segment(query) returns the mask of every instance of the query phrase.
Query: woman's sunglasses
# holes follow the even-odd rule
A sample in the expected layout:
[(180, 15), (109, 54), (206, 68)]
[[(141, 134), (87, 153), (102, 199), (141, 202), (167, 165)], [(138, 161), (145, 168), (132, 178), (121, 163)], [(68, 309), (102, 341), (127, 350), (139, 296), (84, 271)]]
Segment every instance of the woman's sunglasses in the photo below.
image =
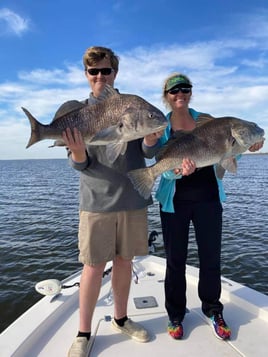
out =
[(180, 92), (184, 93), (182, 94), (187, 94), (191, 92), (191, 88), (176, 87), (174, 88), (173, 88), (167, 91), (169, 94), (174, 95)]

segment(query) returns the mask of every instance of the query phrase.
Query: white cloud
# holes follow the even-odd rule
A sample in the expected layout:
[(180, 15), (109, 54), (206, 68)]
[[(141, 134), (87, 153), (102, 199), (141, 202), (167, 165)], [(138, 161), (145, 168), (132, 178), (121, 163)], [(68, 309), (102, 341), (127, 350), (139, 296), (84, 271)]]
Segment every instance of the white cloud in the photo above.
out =
[(31, 159), (54, 158), (66, 158), (66, 150), (63, 148), (49, 148), (49, 146), (53, 142), (48, 140), (37, 144), (35, 146), (25, 149), (30, 136), (30, 127), (28, 123), (24, 120), (18, 120), (18, 118), (14, 118), (14, 119), (5, 124), (1, 123), (1, 143), (0, 145), (2, 153), (1, 155), (1, 159)]
[[(267, 8), (260, 8), (254, 15), (250, 14), (247, 14), (243, 15), (244, 23), (248, 24), (247, 25), (247, 29), (241, 29), (246, 31), (245, 35), (251, 38), (262, 41), (265, 39), (267, 40), (268, 32), (268, 23), (267, 19), (268, 15), (268, 11)], [(267, 47), (267, 43), (262, 43), (264, 44), (262, 45)]]
[(2, 34), (6, 34), (11, 33), (19, 36), (20, 35), (24, 32), (28, 30), (29, 26), (29, 22), (28, 20), (23, 18), (19, 15), (12, 11), (6, 8), (2, 8), (1, 10), (0, 8), (0, 35)]
[[(234, 48), (234, 41), (223, 43), (219, 42), (207, 43), (196, 43), (186, 46), (175, 45), (153, 48), (138, 48), (128, 52), (119, 53), (120, 59), (120, 71), (116, 80), (116, 85), (121, 91), (140, 95), (166, 113), (166, 110), (161, 99), (161, 90), (164, 79), (174, 70), (186, 73), (191, 79), (194, 85), (193, 92), (192, 106), (198, 110), (210, 113), (215, 116), (222, 116), (231, 115), (256, 122), (268, 132), (268, 111), (267, 107), (268, 85), (268, 73), (265, 68), (256, 76), (256, 68), (252, 66), (245, 71), (243, 69), (245, 58), (241, 61), (239, 55), (240, 47)], [(0, 159), (25, 158), (42, 158), (65, 157), (65, 151), (61, 148), (48, 149), (49, 141), (41, 142), (26, 150), (26, 146), (29, 136), (30, 127), (27, 119), (21, 110), (21, 106), (26, 107), (41, 123), (49, 123), (59, 105), (65, 101), (72, 99), (82, 99), (88, 95), (89, 89), (80, 63), (69, 63), (55, 69), (34, 69), (29, 72), (19, 72), (18, 82), (0, 84), (0, 130), (2, 138), (0, 142)], [(246, 46), (244, 42), (240, 41), (242, 52)], [(268, 152), (267, 142), (263, 151)], [(254, 47), (251, 42), (247, 48)]]
[(43, 84), (52, 85), (60, 84), (65, 86), (72, 85), (76, 85), (81, 84), (82, 86), (85, 82), (84, 74), (81, 69), (82, 68), (75, 65), (67, 65), (66, 67), (59, 69), (53, 69), (49, 70), (40, 68), (41, 69), (35, 69), (29, 72), (22, 71), (18, 73), (19, 80), (45, 85)]

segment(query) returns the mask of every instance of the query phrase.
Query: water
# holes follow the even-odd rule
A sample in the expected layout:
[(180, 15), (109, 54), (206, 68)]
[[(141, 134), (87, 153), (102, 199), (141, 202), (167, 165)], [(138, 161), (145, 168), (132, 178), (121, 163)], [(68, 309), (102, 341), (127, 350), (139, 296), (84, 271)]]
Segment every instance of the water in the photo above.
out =
[[(0, 294), (0, 332), (22, 313), (42, 297), (34, 289), (36, 282), (49, 278), (63, 279), (82, 267), (77, 261), (78, 193), (78, 173), (68, 166), (67, 160), (28, 160), (0, 161), (0, 183), (1, 187), (0, 200), (0, 271), (1, 275)], [(222, 250), (222, 272), (224, 276), (246, 285), (268, 295), (268, 243), (267, 236), (268, 216), (267, 211), (268, 191), (268, 167), (267, 163), (268, 155), (244, 155), (239, 162), (238, 175), (227, 174), (224, 180), (228, 201), (224, 205), (223, 243)], [(149, 207), (149, 229), (158, 231), (159, 235), (155, 243), (156, 248), (155, 255), (164, 256), (160, 223), (157, 203)], [(198, 266), (197, 252), (192, 229), (191, 231), (188, 264)]]

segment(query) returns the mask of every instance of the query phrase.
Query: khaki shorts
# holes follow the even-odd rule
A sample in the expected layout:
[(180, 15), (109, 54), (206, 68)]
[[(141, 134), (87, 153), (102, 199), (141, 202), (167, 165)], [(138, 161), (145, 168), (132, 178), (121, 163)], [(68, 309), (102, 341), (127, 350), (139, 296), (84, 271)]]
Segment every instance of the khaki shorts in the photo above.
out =
[(147, 208), (137, 210), (116, 212), (99, 213), (80, 211), (80, 216), (78, 240), (79, 250), (79, 261), (88, 265), (95, 265), (113, 260), (118, 255), (125, 259), (131, 259), (135, 256), (148, 254), (148, 238), (147, 215)]

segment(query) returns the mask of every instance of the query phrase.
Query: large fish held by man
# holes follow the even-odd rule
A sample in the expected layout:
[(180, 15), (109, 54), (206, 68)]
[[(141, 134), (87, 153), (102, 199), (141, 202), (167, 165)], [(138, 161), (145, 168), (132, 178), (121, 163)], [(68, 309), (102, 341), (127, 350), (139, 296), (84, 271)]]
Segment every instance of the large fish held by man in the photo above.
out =
[(198, 169), (207, 166), (216, 164), (216, 176), (221, 179), (226, 171), (236, 173), (237, 167), (236, 156), (243, 153), (256, 143), (264, 140), (264, 130), (255, 123), (232, 117), (214, 118), (205, 114), (199, 116), (196, 128), (189, 132), (181, 131), (177, 131), (160, 150), (156, 156), (156, 163), (146, 168), (129, 171), (128, 175), (134, 186), (144, 198), (148, 198), (150, 194), (156, 179), (163, 172), (180, 168), (184, 158), (188, 158), (194, 161)]
[(110, 86), (106, 84), (100, 98), (96, 98), (95, 103), (87, 105), (77, 101), (70, 101), (69, 109), (62, 114), (58, 115), (50, 124), (44, 125), (37, 121), (27, 109), (23, 108), (22, 109), (29, 119), (31, 126), (31, 136), (26, 148), (44, 139), (55, 139), (54, 146), (65, 146), (62, 137), (62, 132), (68, 128), (72, 129), (76, 128), (80, 131), (86, 144), (91, 145), (107, 145), (107, 153), (109, 160), (113, 162), (119, 155), (124, 153), (128, 142), (162, 130), (167, 126), (167, 121), (163, 113), (157, 108), (138, 96), (130, 94), (121, 94)]

